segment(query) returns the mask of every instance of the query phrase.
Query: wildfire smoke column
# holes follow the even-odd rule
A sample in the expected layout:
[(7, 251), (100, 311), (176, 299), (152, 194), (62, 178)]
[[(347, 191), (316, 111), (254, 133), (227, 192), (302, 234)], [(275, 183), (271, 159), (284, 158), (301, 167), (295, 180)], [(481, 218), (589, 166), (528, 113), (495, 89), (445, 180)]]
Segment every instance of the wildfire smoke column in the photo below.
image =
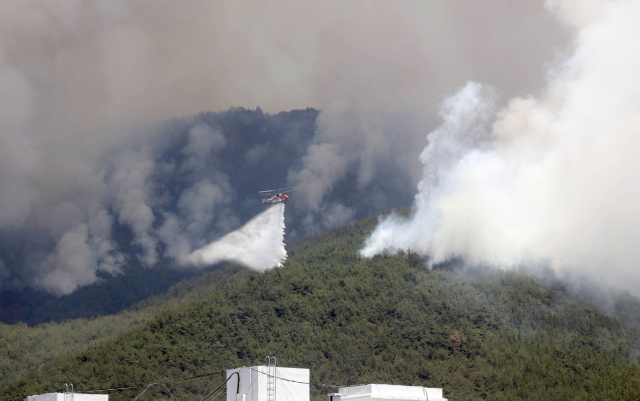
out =
[(640, 294), (640, 156), (640, 47), (637, 40), (640, 36), (640, 1), (585, 1), (556, 0), (545, 3), (564, 21), (576, 29), (575, 48), (550, 73), (546, 89), (537, 95), (511, 99), (505, 108), (493, 112), (491, 97), (484, 93), (480, 84), (471, 82), (442, 104), (442, 125), (427, 136), (428, 145), (421, 154), (424, 175), (415, 198), (413, 216), (407, 220), (394, 216), (383, 219), (360, 252), (366, 257), (386, 251), (410, 248), (437, 261), (453, 256), (462, 256), (468, 261), (509, 266), (532, 262), (549, 264), (571, 276), (592, 276), (598, 281)]

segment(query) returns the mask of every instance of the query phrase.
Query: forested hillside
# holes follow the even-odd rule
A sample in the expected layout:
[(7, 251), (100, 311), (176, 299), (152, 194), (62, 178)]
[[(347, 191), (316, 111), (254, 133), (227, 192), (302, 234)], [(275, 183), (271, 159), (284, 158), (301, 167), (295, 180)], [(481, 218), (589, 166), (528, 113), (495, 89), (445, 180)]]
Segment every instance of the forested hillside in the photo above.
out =
[[(134, 149), (150, 147), (147, 163), (154, 166), (143, 181), (134, 187), (146, 190), (154, 220), (153, 228), (166, 236), (167, 243), (156, 241), (158, 258), (154, 264), (146, 263), (142, 249), (132, 228), (115, 220), (111, 232), (114, 248), (111, 253), (119, 255), (121, 275), (98, 271), (99, 281), (80, 287), (71, 293), (61, 296), (37, 290), (30, 283), (36, 274), (33, 269), (56, 246), (44, 234), (31, 231), (20, 233), (0, 230), (0, 321), (11, 324), (22, 321), (30, 325), (49, 322), (62, 322), (68, 319), (96, 317), (116, 313), (150, 296), (163, 293), (173, 284), (202, 273), (179, 266), (168, 248), (180, 241), (193, 242), (202, 246), (237, 228), (265, 209), (258, 191), (287, 185), (289, 173), (301, 169), (308, 147), (313, 143), (318, 110), (311, 108), (265, 115), (259, 108), (251, 110), (240, 107), (217, 112), (205, 112), (191, 116), (176, 118), (148, 127), (153, 135), (154, 141), (129, 144), (125, 149), (115, 149), (114, 154), (131, 152), (142, 158)], [(303, 203), (297, 203), (303, 193), (295, 192), (287, 205), (285, 238), (288, 242), (331, 227), (397, 207), (410, 205), (415, 188), (408, 184), (406, 174), (391, 167), (385, 169), (388, 175), (374, 178), (366, 185), (362, 185), (354, 173), (339, 180), (326, 195), (335, 209), (310, 211)], [(186, 234), (161, 229), (171, 216), (183, 216), (186, 201), (195, 197), (202, 190), (216, 201), (205, 210), (197, 210), (192, 226), (200, 229), (186, 241)], [(119, 160), (110, 160), (105, 166), (107, 176), (117, 175), (125, 163)], [(197, 204), (208, 205), (206, 198)], [(198, 157), (193, 156), (194, 149), (198, 149)]]
[[(235, 265), (226, 266), (204, 274), (195, 279), (181, 282), (172, 286), (167, 293), (150, 297), (126, 310), (116, 314), (87, 319), (81, 318), (58, 323), (44, 323), (32, 328), (23, 323), (11, 325), (0, 324), (0, 389), (12, 381), (16, 380), (48, 363), (87, 349), (91, 346), (144, 323), (161, 312), (175, 307), (183, 302), (201, 297), (249, 274), (246, 268)], [(88, 297), (87, 302), (99, 302)]]
[(170, 260), (163, 260), (152, 269), (146, 268), (137, 259), (133, 258), (128, 261), (123, 274), (111, 277), (107, 276), (103, 280), (80, 288), (70, 294), (58, 297), (28, 288), (20, 290), (5, 290), (0, 301), (0, 321), (10, 324), (21, 322), (33, 326), (43, 323), (55, 322), (60, 323), (70, 319), (89, 318), (115, 314), (157, 294), (162, 294), (181, 281), (199, 276), (221, 266), (213, 266), (207, 270), (192, 268), (179, 268)]
[(26, 395), (58, 390), (63, 383), (74, 383), (76, 391), (142, 386), (110, 393), (110, 400), (129, 400), (144, 392), (147, 383), (170, 382), (151, 386), (139, 399), (170, 399), (170, 393), (179, 400), (200, 399), (224, 380), (221, 373), (175, 382), (237, 366), (262, 364), (265, 355), (276, 355), (280, 366), (310, 367), (313, 400), (323, 400), (333, 389), (322, 384), (385, 383), (442, 387), (449, 400), (640, 399), (639, 337), (616, 319), (608, 316), (552, 278), (538, 279), (523, 271), (504, 271), (487, 268), (465, 268), (456, 262), (427, 267), (424, 260), (410, 250), (400, 255), (362, 259), (356, 251), (378, 220), (370, 218), (351, 225), (338, 227), (289, 247), (291, 257), (284, 266), (262, 273), (250, 273), (248, 277), (195, 301), (185, 303), (132, 330), (75, 355), (50, 364), (3, 389), (1, 399), (20, 400)]
[[(178, 165), (171, 174), (162, 169), (149, 175), (147, 184), (155, 200), (153, 213), (161, 220), (169, 212), (176, 212), (181, 192), (195, 180), (224, 178), (228, 185), (223, 187), (226, 206), (233, 200), (233, 210), (219, 207), (209, 213), (218, 212), (235, 222), (235, 226), (217, 224), (207, 228), (210, 235), (222, 235), (253, 217), (263, 209), (258, 192), (267, 185), (276, 186), (284, 185), (288, 169), (300, 160), (313, 136), (318, 111), (314, 109), (298, 110), (269, 115), (257, 109), (232, 108), (226, 111), (201, 113), (197, 115), (171, 119), (147, 128), (157, 137), (154, 143), (158, 166)], [(163, 293), (176, 282), (204, 273), (199, 271), (178, 266), (173, 257), (162, 257), (152, 266), (146, 265), (140, 257), (141, 247), (135, 243), (135, 234), (129, 226), (116, 223), (113, 228), (114, 252), (122, 253), (121, 275), (99, 272), (100, 280), (61, 297), (37, 290), (28, 285), (34, 262), (56, 244), (50, 243), (37, 232), (14, 233), (0, 229), (0, 321), (7, 323), (25, 322), (30, 325), (49, 322), (62, 322), (68, 319), (96, 317), (116, 313), (150, 296)], [(189, 144), (191, 130), (213, 126), (226, 143), (225, 152), (211, 152), (202, 166), (203, 171), (195, 179), (187, 166), (191, 161), (183, 151)], [(275, 157), (281, 162), (275, 163), (263, 163)], [(296, 224), (290, 223), (291, 228), (295, 229)], [(130, 146), (143, 146), (139, 143)]]

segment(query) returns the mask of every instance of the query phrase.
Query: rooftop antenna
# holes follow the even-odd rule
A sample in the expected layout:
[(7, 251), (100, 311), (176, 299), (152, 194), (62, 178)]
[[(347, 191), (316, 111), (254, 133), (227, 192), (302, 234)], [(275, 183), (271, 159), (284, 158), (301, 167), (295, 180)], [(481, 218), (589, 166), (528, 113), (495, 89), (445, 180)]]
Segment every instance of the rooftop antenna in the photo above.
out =
[(265, 365), (267, 368), (267, 374), (268, 378), (267, 387), (267, 401), (276, 401), (276, 356), (267, 356), (265, 359)]

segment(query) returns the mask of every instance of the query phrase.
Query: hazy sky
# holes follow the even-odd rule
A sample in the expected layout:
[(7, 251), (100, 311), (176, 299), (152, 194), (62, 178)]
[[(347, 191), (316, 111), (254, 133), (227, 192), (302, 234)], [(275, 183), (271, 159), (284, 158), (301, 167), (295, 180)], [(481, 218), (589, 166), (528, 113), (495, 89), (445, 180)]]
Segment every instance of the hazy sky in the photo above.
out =
[[(36, 1), (11, 0), (0, 2), (0, 233), (35, 232), (53, 244), (51, 253), (25, 268), (29, 284), (58, 293), (67, 293), (80, 285), (96, 281), (96, 271), (118, 271), (118, 258), (112, 251), (111, 229), (115, 220), (132, 228), (138, 244), (146, 250), (142, 259), (153, 265), (162, 232), (155, 233), (148, 177), (154, 169), (154, 136), (145, 123), (211, 110), (224, 110), (231, 106), (260, 107), (267, 112), (313, 107), (322, 109), (316, 135), (300, 170), (289, 172), (291, 184), (302, 183), (299, 195), (311, 212), (324, 211), (329, 225), (346, 222), (353, 213), (343, 205), (327, 203), (324, 194), (349, 170), (357, 171), (359, 184), (364, 186), (391, 163), (418, 183), (422, 176), (421, 150), (426, 146), (426, 135), (440, 123), (437, 114), (440, 103), (471, 79), (492, 87), (500, 104), (515, 96), (535, 94), (544, 89), (549, 68), (573, 49), (581, 25), (589, 15), (560, 10), (578, 2), (549, 2), (550, 13), (540, 1), (371, 1), (144, 1), (68, 0)], [(216, 182), (203, 181), (183, 195), (184, 217), (189, 219), (221, 203), (219, 192), (232, 185), (219, 176)], [(105, 177), (108, 162), (119, 168), (111, 177)], [(575, 21), (559, 22), (559, 16), (575, 15)], [(0, 279), (9, 275), (0, 258)], [(133, 139), (143, 143), (134, 149), (126, 146)]]

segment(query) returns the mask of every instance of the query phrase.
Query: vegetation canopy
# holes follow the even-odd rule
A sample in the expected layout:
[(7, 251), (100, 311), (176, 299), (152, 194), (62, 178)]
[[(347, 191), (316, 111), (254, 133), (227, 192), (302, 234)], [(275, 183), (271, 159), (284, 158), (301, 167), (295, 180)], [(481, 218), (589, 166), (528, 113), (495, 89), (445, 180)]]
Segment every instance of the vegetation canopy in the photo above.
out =
[[(182, 304), (133, 329), (82, 352), (51, 363), (4, 388), (1, 399), (20, 400), (27, 395), (59, 390), (62, 383), (74, 383), (76, 391), (116, 388), (183, 379), (231, 368), (263, 364), (265, 355), (276, 355), (280, 366), (311, 368), (312, 400), (322, 400), (336, 388), (322, 386), (379, 383), (443, 387), (446, 399), (455, 400), (640, 399), (639, 338), (616, 318), (609, 317), (554, 279), (541, 279), (522, 271), (505, 271), (482, 267), (466, 269), (455, 261), (429, 267), (422, 258), (410, 250), (394, 255), (361, 258), (357, 251), (378, 220), (372, 217), (301, 241), (289, 247), (290, 258), (283, 267), (247, 276), (199, 299)], [(222, 373), (200, 378), (150, 387), (139, 399), (200, 399), (224, 380)], [(139, 395), (145, 387), (111, 392), (110, 400), (130, 400)]]

